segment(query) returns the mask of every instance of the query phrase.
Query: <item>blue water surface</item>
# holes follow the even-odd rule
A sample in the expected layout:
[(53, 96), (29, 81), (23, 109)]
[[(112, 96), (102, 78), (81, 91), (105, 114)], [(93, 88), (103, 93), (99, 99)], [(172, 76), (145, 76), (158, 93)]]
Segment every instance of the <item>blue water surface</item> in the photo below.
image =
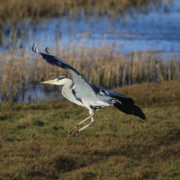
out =
[(113, 43), (116, 50), (124, 52), (138, 51), (142, 51), (146, 50), (151, 51), (157, 51), (171, 53), (175, 52), (180, 53), (180, 0), (163, 0), (159, 6), (151, 4), (150, 8), (133, 9), (122, 15), (112, 18), (105, 16), (98, 17), (94, 16), (86, 17), (83, 11), (79, 17), (70, 18), (65, 16), (64, 17), (48, 19), (35, 22), (29, 19), (19, 23), (16, 28), (19, 39), (14, 39), (15, 43), (11, 38), (13, 32), (10, 25), (4, 28), (3, 43), (1, 47), (1, 51), (12, 47), (13, 43), (17, 49), (22, 49), (29, 51), (34, 42), (41, 44), (43, 46), (48, 46), (52, 48), (58, 45), (60, 48), (66, 46), (69, 42), (75, 46), (97, 47), (100, 43), (103, 46), (107, 46)]

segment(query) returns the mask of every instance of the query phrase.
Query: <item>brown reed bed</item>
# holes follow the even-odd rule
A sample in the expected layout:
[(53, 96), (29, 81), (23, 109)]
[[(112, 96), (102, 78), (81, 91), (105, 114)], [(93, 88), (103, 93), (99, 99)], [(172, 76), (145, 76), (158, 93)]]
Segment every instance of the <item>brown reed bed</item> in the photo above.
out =
[[(51, 52), (57, 54), (57, 56), (62, 58), (77, 69), (87, 80), (99, 87), (114, 88), (126, 85), (135, 84), (145, 82), (157, 82), (175, 80), (180, 80), (180, 62), (177, 54), (175, 52), (173, 56), (167, 58), (163, 57), (163, 55), (156, 52), (150, 52), (146, 51), (142, 52), (136, 52), (125, 54), (118, 51), (115, 51), (112, 45), (106, 46), (99, 45), (97, 48), (75, 47), (70, 43), (63, 49), (52, 49)], [(33, 53), (21, 51), (18, 55), (14, 52), (2, 53), (0, 57), (0, 92), (2, 101), (8, 101), (17, 102), (18, 98), (24, 99), (24, 95), (29, 88), (38, 85), (41, 81), (51, 79), (63, 75), (69, 76), (68, 72), (63, 70), (60, 68), (49, 65), (39, 56), (34, 56)]]
[(6, 21), (8, 21), (15, 22), (25, 18), (34, 18), (36, 19), (46, 17), (55, 17), (64, 15), (68, 15), (72, 16), (74, 14), (80, 14), (81, 9), (83, 9), (86, 15), (94, 14), (101, 15), (115, 16), (116, 15), (123, 11), (132, 7), (136, 7), (147, 6), (150, 1), (151, 0), (105, 0), (107, 1), (101, 0), (85, 0), (87, 1), (79, 0), (37, 0), (39, 1), (33, 0), (30, 1), (26, 0), (0, 0), (0, 24), (1, 24)]

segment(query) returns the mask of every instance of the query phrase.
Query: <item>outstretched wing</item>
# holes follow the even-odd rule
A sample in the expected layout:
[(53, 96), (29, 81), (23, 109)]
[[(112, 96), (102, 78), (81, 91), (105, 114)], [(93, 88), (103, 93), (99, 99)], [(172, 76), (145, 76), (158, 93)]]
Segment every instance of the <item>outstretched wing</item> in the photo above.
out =
[(103, 96), (109, 96), (113, 98), (113, 106), (114, 106), (123, 112), (127, 114), (132, 114), (139, 117), (143, 119), (146, 119), (145, 115), (141, 109), (137, 106), (134, 103), (133, 99), (110, 90), (104, 89), (102, 89), (104, 88), (100, 89), (100, 93), (99, 94)]
[(38, 52), (38, 48), (37, 50), (35, 43), (32, 48), (33, 52), (40, 54), (43, 58), (44, 59), (49, 63), (56, 66), (60, 67), (64, 69), (66, 69), (71, 73), (73, 81), (74, 82), (73, 89), (75, 92), (77, 97), (81, 99), (87, 97), (87, 93), (89, 97), (91, 97), (95, 96), (98, 91), (98, 88), (88, 83), (76, 69), (75, 69), (63, 60), (54, 56), (49, 54), (48, 48), (45, 49), (46, 53), (44, 53)]
[(133, 99), (118, 93), (113, 91), (102, 88), (101, 87), (99, 91), (101, 96), (102, 95), (105, 94), (103, 95), (108, 96), (112, 97), (112, 98), (117, 100), (118, 101), (120, 102), (118, 103), (125, 103), (134, 104), (134, 103)]

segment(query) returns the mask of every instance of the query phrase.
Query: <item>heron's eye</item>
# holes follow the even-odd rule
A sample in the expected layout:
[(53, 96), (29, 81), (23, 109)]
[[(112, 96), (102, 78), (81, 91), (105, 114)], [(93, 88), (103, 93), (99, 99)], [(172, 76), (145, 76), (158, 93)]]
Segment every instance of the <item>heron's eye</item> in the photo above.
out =
[(59, 80), (61, 80), (67, 77), (64, 76), (62, 76), (57, 79)]

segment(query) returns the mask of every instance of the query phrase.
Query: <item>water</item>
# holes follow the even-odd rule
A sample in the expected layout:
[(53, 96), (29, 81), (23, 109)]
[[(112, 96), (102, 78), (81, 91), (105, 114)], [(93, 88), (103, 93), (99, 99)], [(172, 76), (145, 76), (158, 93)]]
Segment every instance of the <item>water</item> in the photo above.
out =
[(56, 86), (57, 87), (51, 87), (51, 90), (50, 87), (49, 88), (50, 90), (46, 90), (48, 89), (41, 85), (37, 85), (33, 87), (29, 87), (25, 93), (24, 96), (24, 98), (20, 97), (19, 97), (17, 102), (20, 103), (24, 102), (25, 103), (36, 102), (40, 102), (45, 100), (48, 101), (56, 100), (62, 98), (61, 92), (61, 88)]
[(104, 46), (114, 43), (116, 49), (125, 52), (138, 51), (142, 51), (146, 50), (150, 51), (157, 50), (157, 51), (171, 53), (176, 52), (180, 52), (180, 0), (162, 0), (162, 4), (154, 7), (151, 5), (149, 9), (133, 9), (124, 15), (114, 18), (110, 18), (105, 16), (99, 17), (86, 17), (82, 10), (81, 16), (73, 18), (63, 17), (43, 20), (36, 23), (32, 20), (28, 20), (19, 23), (16, 27), (17, 35), (18, 39), (11, 39), (8, 37), (13, 37), (13, 32), (10, 25), (4, 28), (4, 34), (2, 39), (3, 45), (1, 51), (6, 49), (12, 47), (12, 44), (16, 44), (17, 49), (20, 48), (29, 51), (34, 42), (41, 44), (45, 46), (54, 47), (58, 44), (61, 47), (65, 46), (70, 41), (73, 45), (92, 47), (96, 47), (101, 42)]
[[(162, 4), (155, 6), (150, 5), (150, 8), (132, 9), (122, 16), (111, 18), (104, 16), (99, 17), (95, 16), (86, 17), (83, 11), (81, 12), (81, 16), (72, 18), (66, 17), (56, 18), (43, 20), (36, 22), (30, 19), (18, 23), (14, 29), (10, 24), (5, 27), (1, 42), (0, 53), (3, 51), (7, 51), (12, 48), (17, 50), (22, 49), (27, 52), (31, 52), (31, 47), (34, 42), (38, 43), (38, 46), (43, 46), (53, 48), (58, 45), (60, 49), (64, 47), (70, 42), (72, 46), (92, 47), (96, 47), (101, 43), (102, 46), (108, 46), (112, 44), (116, 51), (127, 52), (148, 50), (149, 51), (156, 51), (171, 55), (175, 52), (180, 54), (180, 0), (162, 0)], [(28, 89), (23, 98), (19, 98), (18, 102), (40, 101), (45, 100), (54, 99), (60, 96), (59, 90), (56, 89), (56, 96), (54, 95), (54, 91), (50, 93), (45, 91), (43, 87), (37, 86), (37, 87)]]

